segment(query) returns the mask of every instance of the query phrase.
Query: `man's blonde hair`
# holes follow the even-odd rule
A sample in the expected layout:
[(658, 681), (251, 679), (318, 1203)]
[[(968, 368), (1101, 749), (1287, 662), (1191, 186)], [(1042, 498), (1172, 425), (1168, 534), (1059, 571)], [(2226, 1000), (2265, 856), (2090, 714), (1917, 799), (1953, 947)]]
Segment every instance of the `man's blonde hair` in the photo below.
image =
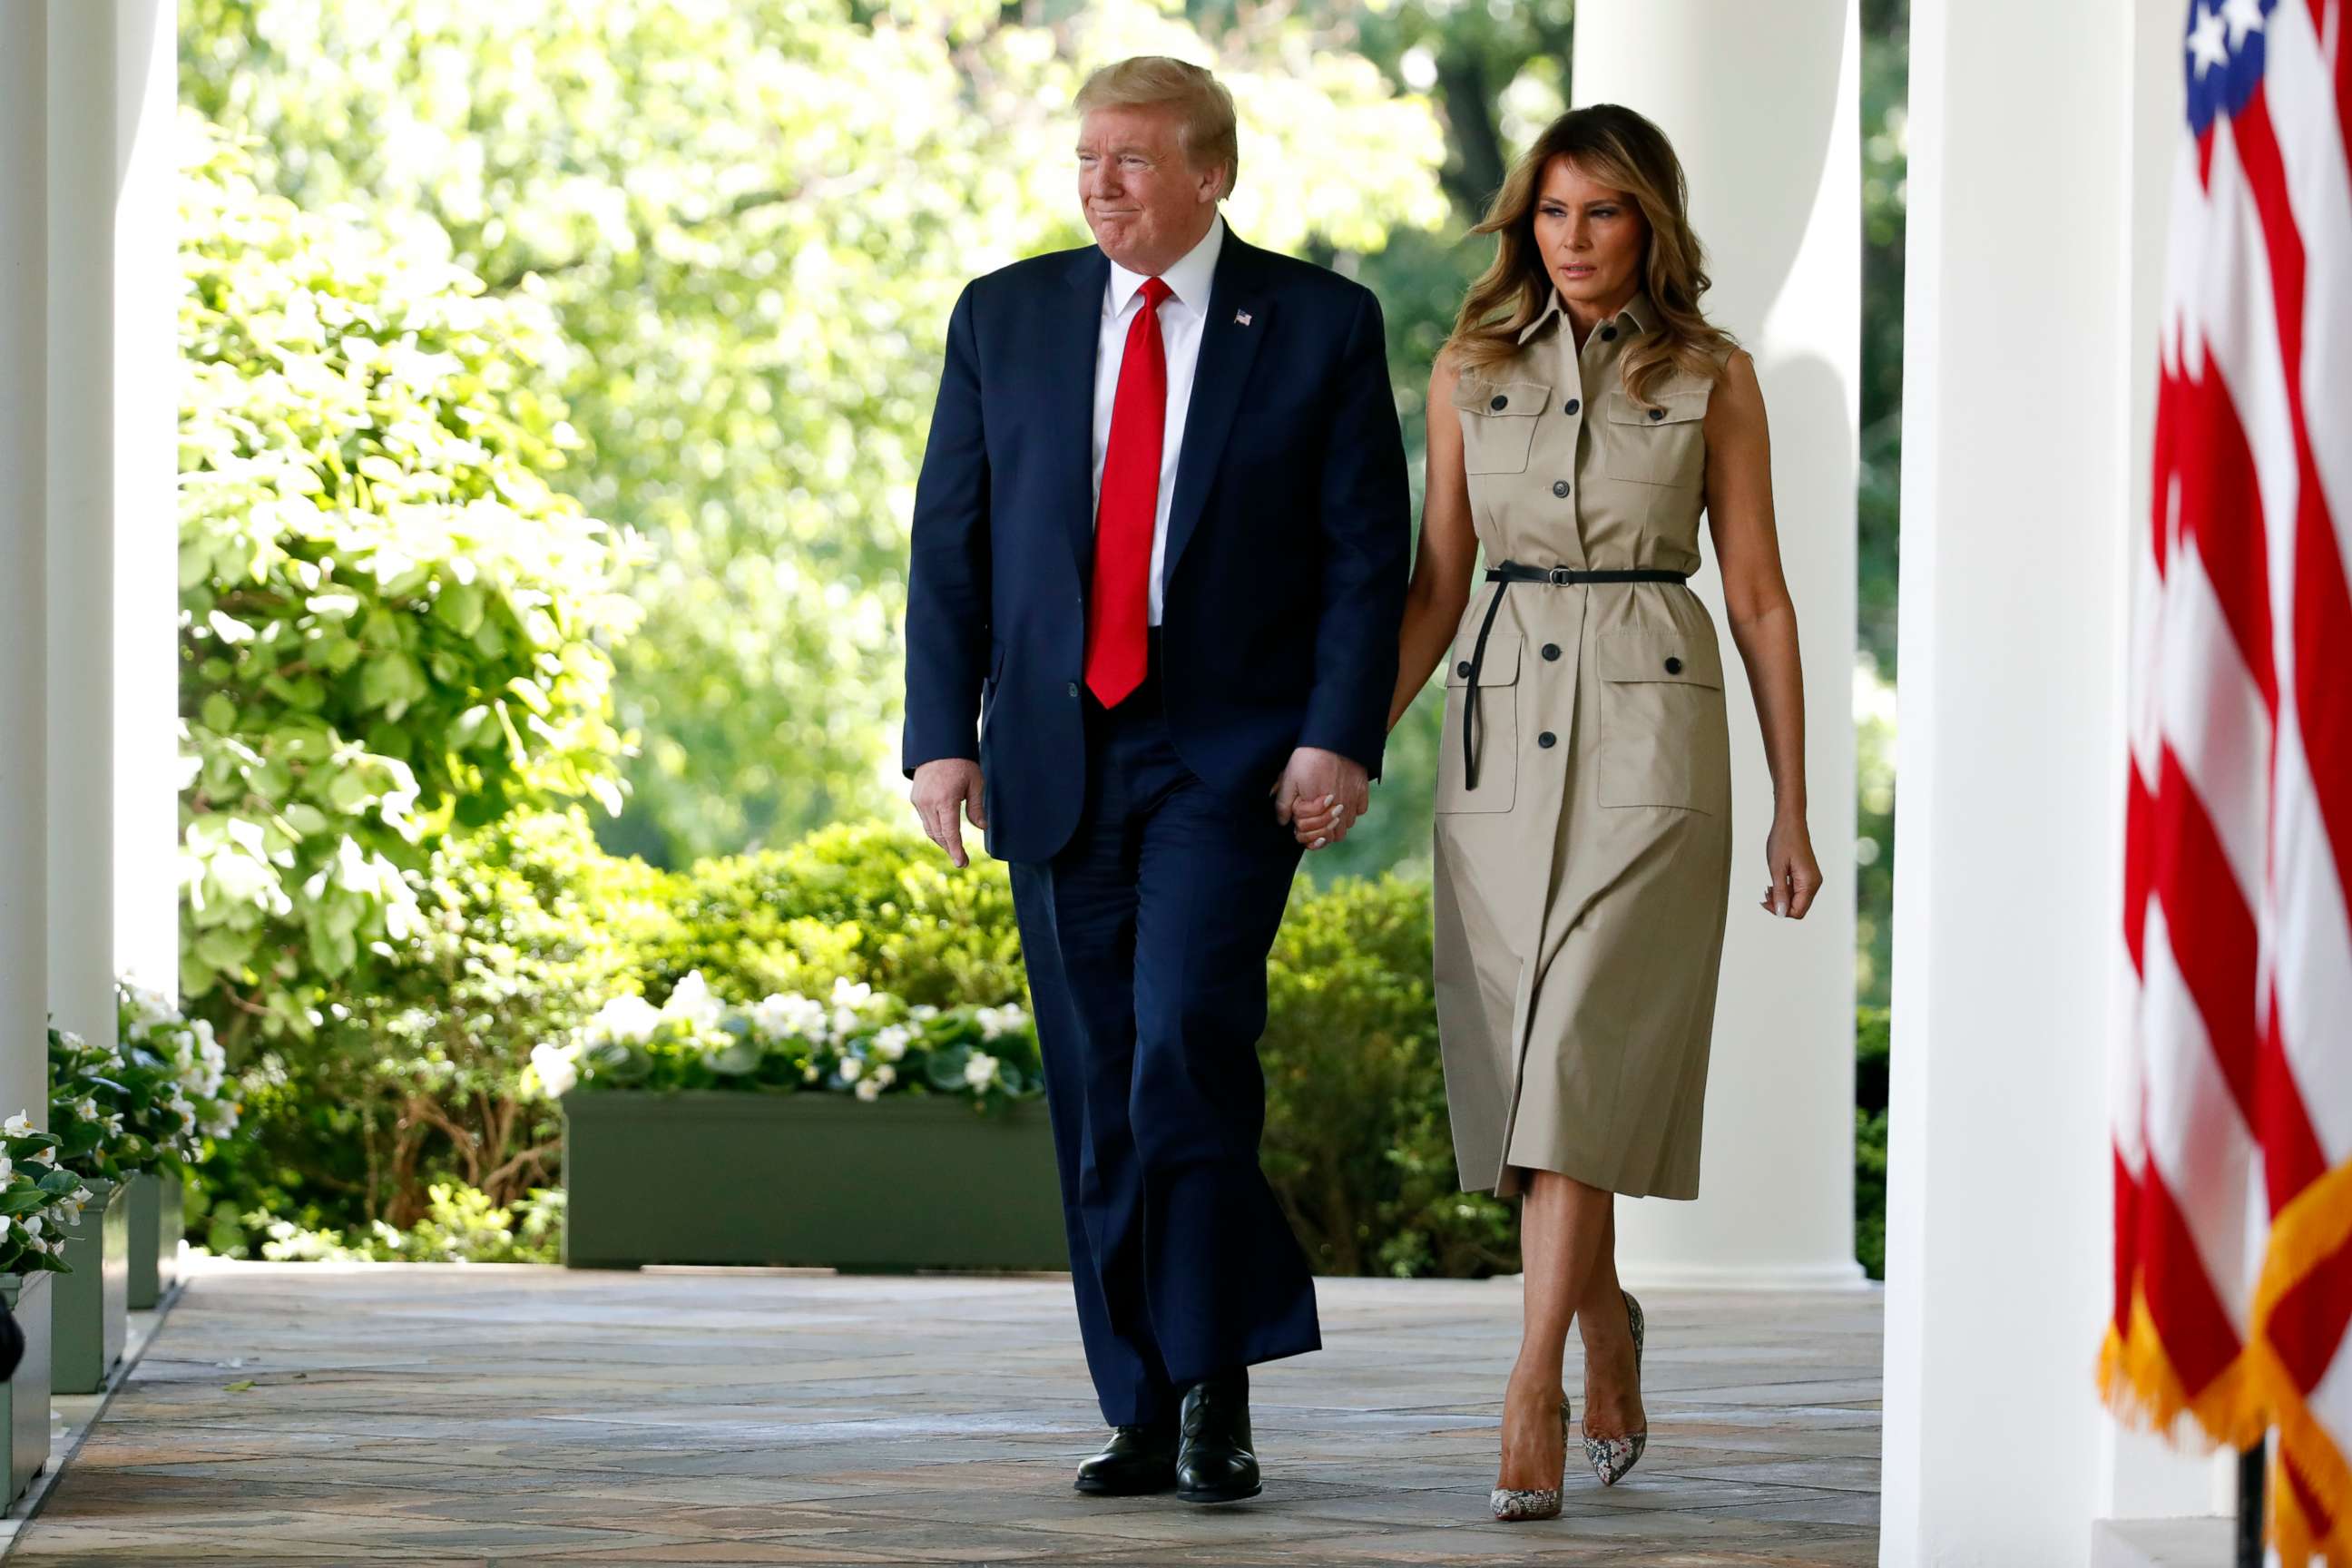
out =
[(1096, 69), (1078, 91), (1076, 105), (1082, 115), (1097, 108), (1168, 106), (1179, 111), (1179, 145), (1192, 166), (1220, 168), (1225, 174), (1219, 199), (1231, 194), (1238, 174), (1237, 120), (1232, 95), (1207, 69), (1165, 56), (1133, 57)]

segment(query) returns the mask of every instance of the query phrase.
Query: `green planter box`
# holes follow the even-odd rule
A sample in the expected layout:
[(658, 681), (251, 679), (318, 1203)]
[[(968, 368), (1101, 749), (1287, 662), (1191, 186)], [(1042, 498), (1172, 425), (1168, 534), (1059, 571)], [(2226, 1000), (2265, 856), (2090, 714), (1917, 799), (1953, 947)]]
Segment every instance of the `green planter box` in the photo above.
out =
[(58, 1394), (97, 1393), (123, 1354), (127, 1333), (129, 1265), (128, 1186), (97, 1178), (83, 1180), (95, 1196), (68, 1231), (64, 1259), (70, 1271), (57, 1277), (51, 1288), (52, 1388)]
[(25, 1352), (13, 1378), (0, 1385), (0, 1442), (5, 1442), (6, 1498), (0, 1508), (14, 1507), (48, 1460), (51, 1432), (51, 1297), (58, 1276), (47, 1271), (29, 1275), (0, 1274), (0, 1295), (25, 1335)]
[(572, 1267), (632, 1267), (650, 1263), (829, 1266), (847, 1269), (974, 1268), (1065, 1269), (1068, 1259), (1049, 1121), (1042, 1100), (1024, 1101), (984, 1116), (964, 1099), (906, 1095), (866, 1102), (837, 1093), (585, 1090), (564, 1097), (564, 1261)]
[(177, 1173), (147, 1172), (131, 1178), (127, 1202), (129, 1227), (127, 1306), (134, 1311), (153, 1309), (175, 1283), (184, 1226), (183, 1184)]

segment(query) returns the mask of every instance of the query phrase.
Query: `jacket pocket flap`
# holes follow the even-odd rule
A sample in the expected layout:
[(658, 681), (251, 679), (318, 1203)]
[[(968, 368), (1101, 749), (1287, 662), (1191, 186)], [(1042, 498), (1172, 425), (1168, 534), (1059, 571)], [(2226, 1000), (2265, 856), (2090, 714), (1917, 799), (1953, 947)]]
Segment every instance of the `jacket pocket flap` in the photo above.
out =
[(1456, 382), (1449, 399), (1455, 408), (1478, 414), (1508, 416), (1532, 416), (1543, 413), (1549, 405), (1552, 387), (1548, 384), (1522, 381), (1496, 382), (1465, 374)]
[(1706, 389), (1664, 393), (1651, 405), (1639, 404), (1622, 391), (1610, 394), (1603, 403), (1603, 417), (1612, 424), (1642, 426), (1682, 424), (1704, 419), (1711, 394)]
[[(1478, 680), (1481, 688), (1515, 685), (1518, 678), (1521, 639), (1517, 634), (1495, 633), (1489, 636)], [(1448, 687), (1466, 687), (1475, 637), (1474, 632), (1460, 641), (1445, 673)]]
[(1600, 633), (1595, 639), (1595, 671), (1601, 679), (1615, 681), (1668, 681), (1721, 689), (1722, 681), (1719, 650), (1710, 643), (1675, 631), (1631, 630)]

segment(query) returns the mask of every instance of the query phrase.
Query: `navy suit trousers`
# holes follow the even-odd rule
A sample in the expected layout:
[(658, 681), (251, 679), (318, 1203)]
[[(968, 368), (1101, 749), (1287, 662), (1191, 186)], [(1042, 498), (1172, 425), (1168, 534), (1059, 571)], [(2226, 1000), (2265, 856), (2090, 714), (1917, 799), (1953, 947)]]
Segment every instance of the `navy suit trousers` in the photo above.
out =
[(1105, 1419), (1114, 1426), (1171, 1420), (1184, 1387), (1207, 1374), (1319, 1348), (1310, 1270), (1258, 1163), (1265, 1085), (1255, 1049), (1266, 1018), (1266, 962), (1302, 852), (1265, 795), (1246, 801), (1211, 789), (1178, 758), (1163, 716), (1155, 658), (1153, 677), (1113, 710), (1086, 696), (1087, 790), (1078, 828), (1054, 858), (1009, 868), (1048, 1088), (1082, 1340)]

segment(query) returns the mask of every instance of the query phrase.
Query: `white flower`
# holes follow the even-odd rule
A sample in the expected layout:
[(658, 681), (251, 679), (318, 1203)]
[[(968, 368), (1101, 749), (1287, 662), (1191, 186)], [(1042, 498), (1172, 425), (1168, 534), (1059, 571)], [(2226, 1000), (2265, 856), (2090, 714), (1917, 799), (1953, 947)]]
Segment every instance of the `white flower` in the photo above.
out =
[(103, 1124), (110, 1137), (120, 1138), (124, 1131), (123, 1117), (120, 1112), (107, 1114), (103, 1121)]
[(27, 1235), (38, 1238), (43, 1228), (43, 1219), (40, 1214), (36, 1213), (23, 1217), (23, 1226)]
[(982, 1052), (975, 1052), (968, 1060), (964, 1072), (965, 1082), (976, 1090), (989, 1087), (995, 1078), (999, 1064), (997, 1058)]
[(807, 1039), (819, 1037), (824, 1029), (828, 1015), (824, 1005), (799, 994), (772, 994), (751, 1008), (753, 1026), (762, 1036), (771, 1039)]
[(14, 1178), (14, 1162), (4, 1153), (0, 1153), (0, 1187), (4, 1187)]
[(93, 1199), (94, 1194), (85, 1186), (78, 1184), (67, 1200), (76, 1205), (86, 1205)]
[(870, 1102), (877, 1098), (882, 1090), (882, 1085), (875, 1079), (867, 1079), (856, 1084), (854, 1092), (860, 1100)]
[(937, 1005), (926, 1004), (918, 1004), (909, 1008), (910, 1017), (919, 1022), (927, 1022), (938, 1016), (940, 1011)]
[(175, 1021), (179, 1016), (173, 1005), (160, 992), (126, 982), (123, 986), (124, 999), (138, 1026), (148, 1027)]
[(52, 1148), (45, 1147), (36, 1151), (29, 1156), (31, 1160), (54, 1166), (56, 1163), (56, 1151)]
[(993, 1040), (1007, 1033), (1021, 1029), (1027, 1021), (1027, 1016), (1018, 1005), (1008, 1004), (1000, 1007), (977, 1009), (974, 1016), (982, 1029), (984, 1039)]
[(643, 1044), (662, 1021), (662, 1014), (637, 994), (625, 994), (610, 998), (587, 1023), (586, 1031), (590, 1039), (629, 1044)]
[(863, 1065), (856, 1058), (845, 1058), (840, 1063), (837, 1070), (845, 1082), (856, 1082), (863, 1069)]
[(549, 1099), (560, 1099), (575, 1086), (578, 1080), (576, 1047), (562, 1046), (542, 1042), (533, 1047), (530, 1056), (530, 1066)]
[(696, 970), (679, 981), (660, 1010), (659, 1016), (666, 1021), (686, 1025), (694, 1035), (705, 1035), (717, 1029), (724, 1012), (723, 1005), (713, 995), (699, 971)]
[(100, 1114), (93, 1097), (85, 1096), (74, 1103), (72, 1109), (77, 1119), (84, 1121), (97, 1121)]
[(902, 1058), (908, 1046), (917, 1037), (917, 1030), (906, 1025), (893, 1025), (877, 1031), (873, 1040), (873, 1049), (886, 1061), (896, 1061)]
[(27, 1115), (21, 1111), (7, 1118), (4, 1123), (0, 1123), (0, 1131), (11, 1135), (26, 1135), (34, 1131)]
[(866, 1081), (873, 1084), (878, 1088), (887, 1088), (896, 1080), (896, 1068), (887, 1063), (875, 1067)]
[(818, 1080), (819, 1075), (817, 1067), (812, 1062), (804, 1066), (803, 1075), (804, 1081), (813, 1083)]
[(870, 1010), (877, 999), (871, 986), (863, 983), (852, 983), (844, 976), (836, 979), (831, 996), (833, 1031), (837, 1036), (846, 1035), (857, 1029), (863, 1014)]

